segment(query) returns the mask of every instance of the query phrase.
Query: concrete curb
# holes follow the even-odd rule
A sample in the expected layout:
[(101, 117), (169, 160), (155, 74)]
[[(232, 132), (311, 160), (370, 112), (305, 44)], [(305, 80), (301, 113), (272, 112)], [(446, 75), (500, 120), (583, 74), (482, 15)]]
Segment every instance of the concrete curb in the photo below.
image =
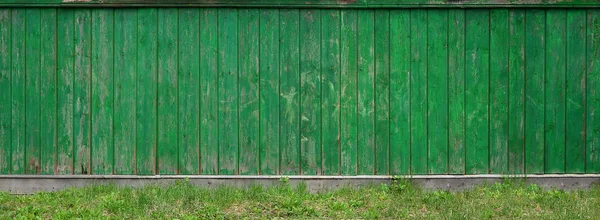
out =
[(164, 175), (146, 176), (124, 175), (0, 175), (0, 191), (7, 191), (12, 194), (29, 194), (41, 191), (54, 191), (72, 187), (82, 187), (91, 185), (112, 184), (119, 186), (126, 186), (137, 187), (150, 184), (163, 185), (171, 184), (178, 180), (187, 180), (191, 183), (200, 187), (212, 188), (224, 185), (238, 187), (247, 187), (251, 185), (258, 184), (265, 186), (272, 186), (280, 183), (281, 179), (287, 179), (290, 185), (295, 186), (302, 182), (306, 183), (311, 192), (317, 192), (347, 186), (357, 187), (373, 184), (391, 183), (394, 178), (404, 179), (419, 187), (428, 190), (441, 190), (458, 191), (472, 188), (477, 185), (488, 183), (502, 182), (506, 179), (519, 179), (524, 180), (526, 184), (536, 184), (545, 189), (550, 189), (554, 188), (563, 190), (586, 189), (600, 183), (600, 174), (558, 174), (536, 175), (499, 175), (486, 174), (482, 175), (438, 175), (392, 176), (282, 176), (278, 175), (268, 176), (250, 176), (234, 175), (230, 176), (218, 175)]

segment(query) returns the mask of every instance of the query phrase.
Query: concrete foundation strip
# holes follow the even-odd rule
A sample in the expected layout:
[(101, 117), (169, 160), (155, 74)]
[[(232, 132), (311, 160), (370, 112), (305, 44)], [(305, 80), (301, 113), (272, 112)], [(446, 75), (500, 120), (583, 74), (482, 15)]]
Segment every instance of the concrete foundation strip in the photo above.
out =
[(312, 193), (346, 186), (355, 187), (384, 183), (389, 184), (395, 179), (408, 181), (417, 186), (427, 190), (444, 190), (457, 191), (471, 188), (477, 185), (494, 183), (512, 179), (525, 181), (526, 184), (536, 184), (545, 189), (560, 189), (565, 190), (586, 189), (600, 183), (600, 174), (556, 174), (534, 175), (503, 175), (485, 174), (483, 175), (425, 175), (403, 176), (374, 176), (370, 175), (362, 176), (284, 176), (276, 175), (270, 176), (260, 175), (162, 175), (148, 176), (126, 175), (0, 175), (0, 191), (7, 191), (13, 194), (28, 194), (41, 191), (54, 191), (72, 187), (80, 187), (104, 184), (114, 184), (118, 186), (126, 186), (137, 187), (152, 184), (164, 185), (171, 184), (178, 180), (186, 180), (197, 186), (211, 188), (224, 185), (238, 187), (246, 187), (256, 184), (267, 186), (279, 185), (283, 179), (293, 187), (304, 181)]

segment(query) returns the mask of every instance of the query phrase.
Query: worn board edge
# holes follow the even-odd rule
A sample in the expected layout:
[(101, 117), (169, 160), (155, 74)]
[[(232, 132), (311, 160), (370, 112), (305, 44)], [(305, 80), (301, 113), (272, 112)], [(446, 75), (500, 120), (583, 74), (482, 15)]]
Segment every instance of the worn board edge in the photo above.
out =
[(544, 189), (573, 190), (592, 188), (600, 184), (600, 174), (556, 174), (534, 175), (505, 175), (483, 174), (481, 175), (426, 175), (404, 176), (378, 176), (370, 175), (348, 176), (286, 176), (274, 175), (270, 176), (248, 175), (162, 175), (146, 176), (124, 175), (0, 175), (0, 190), (14, 194), (30, 194), (38, 192), (48, 192), (71, 188), (112, 184), (118, 187), (139, 187), (147, 185), (160, 185), (164, 186), (175, 182), (184, 180), (196, 186), (206, 188), (213, 188), (221, 186), (226, 186), (244, 188), (255, 185), (261, 185), (266, 187), (281, 184), (284, 179), (293, 187), (302, 183), (306, 184), (311, 192), (320, 192), (345, 187), (357, 187), (382, 184), (390, 184), (394, 180), (401, 180), (408, 181), (415, 186), (425, 190), (437, 190), (458, 191), (471, 189), (477, 186), (488, 184), (501, 183), (508, 180), (524, 181), (525, 184), (535, 184)]
[(558, 0), (550, 2), (541, 0), (515, 0), (511, 1), (495, 0), (491, 1), (473, 0), (456, 0), (440, 1), (414, 0), (398, 2), (396, 1), (380, 1), (364, 0), (360, 1), (326, 0), (277, 0), (273, 1), (263, 0), (248, 0), (244, 1), (226, 0), (219, 0), (209, 1), (205, 0), (165, 1), (155, 0), (156, 1), (137, 0), (29, 0), (5, 0), (0, 3), (0, 7), (103, 7), (119, 8), (126, 7), (203, 7), (207, 8), (216, 7), (226, 7), (275, 8), (600, 8), (600, 1), (578, 0), (570, 1), (562, 0)]

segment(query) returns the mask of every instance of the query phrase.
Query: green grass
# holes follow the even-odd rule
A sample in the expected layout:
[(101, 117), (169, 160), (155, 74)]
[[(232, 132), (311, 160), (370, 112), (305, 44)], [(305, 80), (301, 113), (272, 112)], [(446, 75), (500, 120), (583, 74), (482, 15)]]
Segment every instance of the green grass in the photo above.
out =
[(151, 186), (140, 188), (119, 188), (115, 186), (97, 186), (78, 189), (71, 189), (50, 193), (46, 192), (23, 196), (10, 195), (6, 193), (0, 193), (0, 219), (11, 219), (52, 218), (56, 219), (75, 218), (110, 218), (114, 219), (131, 218), (203, 219), (272, 218), (395, 218), (435, 219), (444, 218), (456, 219), (505, 218), (595, 219), (600, 217), (600, 188), (581, 191), (566, 192), (555, 190), (543, 190), (534, 185), (526, 185), (510, 182), (481, 186), (464, 192), (423, 191), (404, 183), (356, 188), (345, 188), (324, 193), (309, 193), (306, 186), (290, 187), (284, 179), (279, 186), (267, 188), (256, 186), (245, 189), (226, 187), (210, 190), (196, 187), (184, 181), (165, 187)]

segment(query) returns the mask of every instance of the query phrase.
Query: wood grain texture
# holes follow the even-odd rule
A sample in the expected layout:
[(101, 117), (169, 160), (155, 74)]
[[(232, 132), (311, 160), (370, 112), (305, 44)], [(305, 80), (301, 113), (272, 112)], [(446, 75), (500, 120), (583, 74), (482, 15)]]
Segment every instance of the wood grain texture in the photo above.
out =
[(179, 22), (178, 35), (178, 117), (178, 165), (180, 174), (200, 174), (200, 87), (200, 9), (179, 9), (178, 18)]
[(585, 142), (586, 133), (585, 131), (586, 117), (585, 108), (586, 104), (585, 100), (586, 92), (586, 45), (586, 14), (585, 10), (566, 10), (566, 37), (565, 41), (566, 47), (566, 80), (565, 99), (566, 115), (565, 119), (566, 123), (565, 134), (566, 141), (565, 148), (565, 173), (585, 173), (585, 153), (586, 155)]
[(476, 10), (468, 10), (465, 18), (466, 34), (465, 38), (466, 42), (465, 47), (465, 89), (466, 139), (465, 143), (466, 151), (466, 161), (465, 165), (467, 173), (476, 174), (481, 174), (488, 173), (489, 165), (489, 89), (490, 50), (489, 33), (490, 35), (489, 16), (489, 10), (485, 9), (478, 9)]
[(525, 172), (529, 174), (544, 173), (544, 148), (545, 144), (544, 137), (544, 119), (545, 101), (544, 97), (545, 91), (545, 55), (545, 26), (546, 22), (544, 10), (532, 10), (525, 11), (525, 26), (526, 30), (525, 39), (525, 55), (526, 59), (525, 74), (525, 101), (525, 136)]
[(340, 82), (341, 78), (340, 69), (341, 54), (340, 47), (340, 10), (322, 10), (321, 13), (321, 70), (321, 83), (322, 101), (321, 106), (322, 118), (321, 122), (322, 132), (322, 155), (323, 153), (322, 167), (324, 175), (340, 175), (340, 153), (341, 149), (340, 116)]
[(31, 8), (0, 9), (0, 103), (0, 151), (0, 174), (114, 174), (155, 175), (159, 174), (332, 175), (585, 173), (600, 173), (597, 145), (597, 104), (599, 13), (597, 9), (536, 8), (532, 9), (487, 8), (479, 9), (354, 9), (200, 8)]
[(219, 165), (218, 158), (219, 149), (218, 134), (218, 108), (219, 106), (217, 86), (218, 80), (218, 69), (217, 62), (218, 48), (217, 43), (218, 39), (217, 32), (217, 23), (218, 9), (201, 9), (200, 14), (200, 91), (200, 142), (200, 164), (201, 174), (218, 174)]
[(300, 98), (301, 94), (300, 79), (300, 61), (299, 30), (299, 10), (292, 9), (290, 10), (280, 10), (279, 38), (281, 66), (280, 67), (280, 106), (279, 110), (280, 118), (280, 144), (281, 148), (280, 159), (280, 173), (284, 175), (295, 175), (300, 174), (300, 146), (301, 141), (300, 130)]
[(357, 34), (358, 44), (358, 109), (358, 147), (357, 151), (358, 155), (358, 175), (373, 174), (375, 169), (375, 102), (374, 98), (375, 58), (375, 44), (375, 37), (373, 32), (374, 28), (374, 11), (370, 10), (362, 10), (358, 12), (358, 30)]
[(389, 152), (390, 164), (390, 174), (395, 175), (403, 174), (405, 175), (410, 173), (410, 94), (410, 59), (405, 58), (410, 57), (411, 49), (410, 14), (410, 10), (390, 10), (390, 17), (390, 88), (389, 106), (390, 128)]
[(177, 134), (179, 133), (178, 126), (178, 77), (178, 55), (177, 51), (178, 47), (178, 10), (173, 8), (165, 9), (160, 8), (157, 13), (158, 22), (157, 27), (157, 100), (157, 146), (156, 151), (158, 163), (158, 174), (178, 174), (178, 141)]
[(11, 37), (12, 21), (11, 17), (12, 11), (11, 9), (0, 9), (0, 103), (2, 103), (0, 106), (0, 173), (10, 173), (11, 169), (11, 165), (12, 123), (12, 119), (11, 115), (12, 111), (11, 94), (12, 89), (11, 74), (11, 60), (12, 56), (11, 49)]
[(358, 63), (358, 47), (357, 32), (358, 12), (355, 10), (348, 11), (342, 9), (340, 19), (341, 24), (340, 43), (340, 68), (341, 72), (340, 87), (340, 99), (341, 105), (340, 114), (340, 140), (341, 144), (340, 148), (340, 163), (342, 175), (357, 175), (357, 164), (358, 156), (357, 152), (358, 144), (358, 114), (357, 110), (358, 92), (357, 88), (358, 72), (357, 61)]
[(137, 174), (136, 148), (137, 132), (137, 74), (137, 51), (138, 45), (137, 38), (138, 34), (137, 30), (138, 24), (137, 17), (138, 13), (137, 10), (130, 9), (126, 10), (115, 10), (114, 25), (114, 74), (114, 116), (113, 120), (114, 132), (114, 174)]
[[(73, 151), (74, 147), (73, 128), (73, 111), (74, 107), (73, 98), (73, 78), (75, 47), (74, 47), (75, 19), (73, 10), (59, 9), (57, 12), (58, 28), (57, 39), (63, 39), (57, 42), (57, 58), (58, 62), (57, 67), (57, 99), (58, 103), (57, 129), (58, 139), (57, 160), (57, 167), (56, 174), (73, 174)], [(13, 76), (13, 88), (16, 86), (15, 79)], [(13, 134), (19, 130), (13, 129)], [(13, 144), (16, 142), (13, 137)], [(13, 56), (18, 55), (13, 52)], [(15, 108), (13, 103), (13, 113)]]
[(217, 42), (218, 50), (217, 61), (218, 75), (218, 140), (219, 148), (218, 152), (219, 174), (229, 175), (232, 174), (238, 174), (239, 162), (239, 117), (238, 108), (239, 83), (238, 48), (238, 41), (237, 30), (239, 22), (238, 17), (238, 9), (218, 9), (218, 38)]
[(508, 102), (509, 108), (508, 112), (509, 116), (508, 129), (508, 170), (509, 174), (521, 174), (525, 172), (525, 92), (525, 30), (525, 10), (515, 9), (517, 10), (510, 10), (509, 15), (509, 81)]
[(449, 10), (448, 21), (449, 25), (448, 34), (448, 97), (448, 122), (449, 126), (448, 131), (449, 145), (448, 166), (450, 174), (465, 174), (465, 141), (466, 137), (465, 112), (465, 58), (465, 10)]
[(411, 57), (409, 58), (411, 63), (410, 86), (410, 110), (411, 146), (410, 150), (411, 154), (411, 174), (427, 174), (428, 168), (427, 112), (427, 77), (428, 73), (427, 64), (427, 49), (428, 31), (427, 27), (428, 10), (412, 10), (410, 15), (411, 23)]
[(565, 41), (566, 35), (566, 10), (552, 10), (546, 11), (546, 22), (547, 26), (546, 37), (546, 58), (545, 85), (545, 118), (544, 122), (545, 126), (545, 138), (544, 173), (563, 173), (565, 168), (565, 111), (566, 107), (565, 98), (566, 56), (566, 45)]
[(158, 9), (138, 9), (137, 44), (137, 67), (136, 82), (137, 86), (136, 91), (136, 153), (136, 174), (141, 175), (147, 175), (158, 174), (157, 170), (157, 122), (158, 66), (158, 35)]
[(260, 53), (258, 56), (259, 70), (260, 79), (259, 84), (260, 90), (260, 134), (258, 138), (260, 139), (260, 174), (279, 174), (281, 169), (281, 163), (280, 158), (282, 146), (280, 146), (280, 95), (280, 44), (279, 40), (280, 34), (280, 15), (278, 10), (260, 9), (260, 29), (256, 31), (260, 33), (259, 49)]
[[(271, 134), (275, 131), (273, 127), (270, 128), (270, 132), (264, 133), (260, 132), (261, 108), (259, 97), (259, 90), (262, 95), (261, 76), (268, 77), (271, 73), (260, 74), (259, 58), (260, 44), (254, 42), (258, 42), (262, 32), (260, 32), (260, 11), (256, 9), (239, 9), (239, 53), (244, 55), (239, 57), (239, 121), (240, 159), (240, 174), (259, 174), (260, 160), (266, 165), (267, 173), (274, 174), (272, 170), (274, 168), (277, 173), (277, 165), (273, 166), (276, 161), (278, 165), (277, 157), (261, 158), (259, 154), (259, 146), (261, 154), (263, 149), (270, 154), (279, 151), (271, 143), (267, 143), (266, 146), (260, 146), (260, 134), (266, 134), (262, 136), (269, 139), (278, 136)], [(274, 122), (266, 117), (264, 122)], [(269, 108), (264, 109), (277, 109), (277, 106)], [(275, 148), (268, 150), (267, 146)], [(277, 117), (276, 113), (273, 117)]]
[(600, 10), (590, 10), (587, 11), (587, 34), (586, 38), (587, 46), (586, 55), (587, 53), (586, 65), (587, 69), (586, 74), (586, 173), (593, 173), (600, 172)]
[(299, 29), (300, 54), (300, 89), (301, 93), (300, 104), (300, 116), (301, 154), (300, 158), (301, 170), (303, 175), (311, 175), (322, 174), (322, 149), (321, 138), (322, 136), (321, 123), (322, 118), (321, 113), (321, 83), (321, 49), (320, 45), (321, 29), (321, 18), (319, 10), (300, 10)]
[(508, 9), (490, 10), (490, 13), (490, 30), (490, 85), (489, 130), (489, 165), (490, 173), (497, 173), (504, 174), (508, 172), (508, 130), (509, 116), (508, 112), (509, 106), (508, 98), (509, 92), (509, 52), (510, 48), (509, 43), (509, 13)]
[(92, 75), (92, 107), (91, 111), (92, 117), (92, 139), (91, 152), (92, 168), (91, 172), (94, 174), (112, 174), (114, 162), (113, 112), (114, 106), (114, 80), (113, 75), (114, 53), (113, 49), (114, 39), (114, 12), (112, 9), (92, 10), (92, 36), (98, 39), (92, 41), (92, 55), (91, 59)]
[(427, 27), (428, 31), (427, 60), (427, 114), (428, 116), (427, 125), (428, 167), (427, 174), (444, 174), (448, 172), (448, 100), (448, 38), (448, 10), (430, 10), (428, 13), (428, 20)]

